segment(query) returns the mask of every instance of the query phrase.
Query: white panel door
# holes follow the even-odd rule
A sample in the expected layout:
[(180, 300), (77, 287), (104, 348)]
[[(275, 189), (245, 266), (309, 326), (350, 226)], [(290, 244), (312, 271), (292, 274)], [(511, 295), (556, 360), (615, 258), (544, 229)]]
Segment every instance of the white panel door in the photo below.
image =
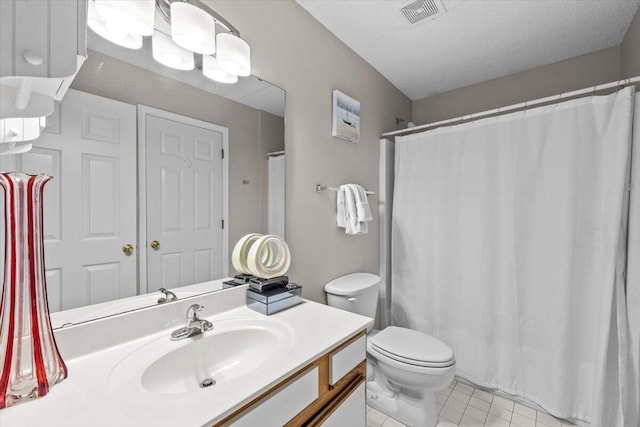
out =
[[(225, 135), (221, 132), (191, 124), (193, 120), (169, 114), (172, 119), (147, 113), (144, 118), (146, 157), (146, 205), (147, 275), (148, 291), (160, 287), (171, 288), (203, 282), (223, 277), (224, 269), (223, 243), (224, 187), (222, 150)], [(158, 241), (159, 246), (151, 244)]]
[(47, 119), (47, 127), (30, 152), (20, 155), (0, 157), (1, 170), (15, 170), (30, 173), (45, 173), (54, 177), (45, 187), (44, 220), (45, 244), (45, 258), (50, 311), (56, 311), (135, 295), (137, 291), (137, 263), (135, 254), (128, 256), (121, 250), (126, 243), (136, 247), (136, 152), (136, 107), (131, 105), (73, 90), (69, 90), (61, 104), (57, 104), (55, 113)]

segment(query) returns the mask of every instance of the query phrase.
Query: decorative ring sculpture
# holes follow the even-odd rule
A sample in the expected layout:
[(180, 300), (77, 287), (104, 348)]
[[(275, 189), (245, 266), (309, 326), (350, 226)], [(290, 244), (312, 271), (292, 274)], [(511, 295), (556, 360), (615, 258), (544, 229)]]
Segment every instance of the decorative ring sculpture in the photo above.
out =
[(252, 274), (261, 278), (270, 278), (282, 276), (286, 273), (290, 265), (290, 252), (288, 246), (280, 237), (273, 235), (266, 235), (261, 237), (250, 247), (247, 259), (247, 265)]
[(244, 274), (252, 274), (248, 269), (247, 262), (247, 258), (249, 249), (254, 242), (259, 239), (262, 235), (258, 233), (252, 233), (244, 236), (237, 242), (232, 253), (232, 262), (233, 266), (239, 273)]
[(237, 271), (242, 274), (247, 274), (266, 279), (285, 275), (290, 266), (290, 252), (288, 246), (280, 237), (273, 235), (262, 235), (258, 233), (252, 233), (242, 237), (235, 246), (232, 255), (232, 264)]

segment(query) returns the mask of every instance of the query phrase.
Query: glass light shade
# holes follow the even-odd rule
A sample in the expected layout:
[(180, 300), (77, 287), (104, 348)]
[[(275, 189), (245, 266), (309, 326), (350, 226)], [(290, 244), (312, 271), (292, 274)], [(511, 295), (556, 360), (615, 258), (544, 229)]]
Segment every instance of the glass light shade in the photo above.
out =
[(126, 48), (133, 49), (140, 49), (143, 44), (142, 35), (133, 34), (129, 32), (121, 26), (113, 23), (109, 23), (96, 11), (96, 7), (94, 1), (89, 1), (88, 6), (88, 26), (98, 35), (111, 42)]
[(175, 44), (169, 36), (159, 31), (155, 31), (152, 38), (152, 48), (153, 58), (160, 63), (171, 68), (181, 70), (192, 70), (195, 66), (193, 53)]
[(42, 130), (46, 125), (46, 117), (35, 117), (33, 118), (8, 118), (0, 119), (0, 143), (5, 143), (26, 141), (30, 141), (36, 139), (40, 136)]
[(4, 155), (8, 155), (21, 154), (30, 151), (32, 148), (32, 143), (28, 141), (23, 142), (9, 143), (4, 144), (0, 144), (0, 156)]
[(240, 38), (234, 35), (227, 33), (221, 33), (217, 35), (217, 57), (221, 68), (231, 74), (242, 76), (249, 76), (251, 72), (250, 65), (250, 48), (248, 44)]
[(99, 15), (107, 22), (122, 27), (124, 31), (135, 35), (144, 36), (149, 36), (153, 34), (155, 9), (155, 0), (95, 0), (95, 8)]
[(213, 17), (203, 10), (197, 7), (187, 3), (173, 2), (170, 7), (171, 13), (171, 33), (173, 41), (178, 45), (188, 50), (205, 55), (209, 55), (215, 53), (216, 49), (215, 42), (215, 22)]
[(222, 83), (229, 84), (236, 83), (238, 80), (238, 75), (230, 74), (220, 68), (218, 61), (216, 58), (209, 56), (203, 56), (203, 72), (204, 76), (215, 81)]

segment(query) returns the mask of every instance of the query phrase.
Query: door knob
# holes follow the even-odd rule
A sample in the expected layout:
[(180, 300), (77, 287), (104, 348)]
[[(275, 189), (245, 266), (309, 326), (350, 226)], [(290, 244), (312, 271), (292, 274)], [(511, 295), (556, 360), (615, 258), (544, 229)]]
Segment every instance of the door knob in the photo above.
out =
[(160, 242), (156, 240), (154, 240), (150, 243), (150, 247), (155, 250), (158, 250), (160, 247)]
[(122, 251), (125, 255), (129, 256), (133, 253), (134, 249), (134, 248), (131, 244), (127, 244), (122, 247)]

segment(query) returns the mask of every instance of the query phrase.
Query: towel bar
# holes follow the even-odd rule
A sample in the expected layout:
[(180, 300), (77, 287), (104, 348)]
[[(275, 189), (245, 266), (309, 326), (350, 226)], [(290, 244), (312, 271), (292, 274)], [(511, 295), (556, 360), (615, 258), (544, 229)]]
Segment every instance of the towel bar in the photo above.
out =
[[(339, 189), (340, 188), (332, 187), (328, 187), (324, 185), (318, 184), (316, 184), (316, 192), (333, 191), (337, 192)], [(374, 195), (375, 193), (371, 191), (366, 191), (364, 192), (368, 195)]]

